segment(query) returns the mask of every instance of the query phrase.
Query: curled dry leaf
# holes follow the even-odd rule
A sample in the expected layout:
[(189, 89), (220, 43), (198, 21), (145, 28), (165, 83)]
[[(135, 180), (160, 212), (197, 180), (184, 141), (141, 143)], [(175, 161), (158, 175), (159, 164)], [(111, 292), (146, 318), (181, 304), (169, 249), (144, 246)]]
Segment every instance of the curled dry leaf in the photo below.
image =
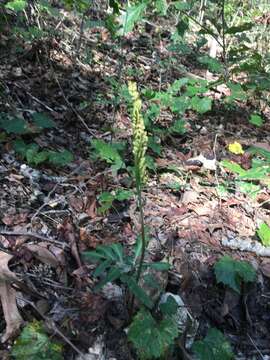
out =
[(17, 307), (16, 300), (16, 292), (11, 286), (11, 282), (19, 282), (19, 281), (15, 274), (9, 270), (8, 266), (8, 262), (12, 259), (12, 255), (10, 255), (4, 252), (0, 252), (0, 295), (4, 316), (6, 323), (6, 329), (4, 334), (1, 339), (1, 342), (5, 342), (12, 337), (17, 335), (20, 328), (23, 323), (23, 320), (21, 316)]

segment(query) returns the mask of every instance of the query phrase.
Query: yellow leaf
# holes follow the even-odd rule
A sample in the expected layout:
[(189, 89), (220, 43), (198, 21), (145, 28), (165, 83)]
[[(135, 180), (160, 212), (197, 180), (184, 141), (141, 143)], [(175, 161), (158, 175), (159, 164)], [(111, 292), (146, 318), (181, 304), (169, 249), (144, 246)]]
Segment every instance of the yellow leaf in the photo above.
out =
[(241, 144), (237, 142), (235, 142), (228, 145), (228, 150), (232, 153), (237, 155), (241, 155), (244, 154), (244, 151)]

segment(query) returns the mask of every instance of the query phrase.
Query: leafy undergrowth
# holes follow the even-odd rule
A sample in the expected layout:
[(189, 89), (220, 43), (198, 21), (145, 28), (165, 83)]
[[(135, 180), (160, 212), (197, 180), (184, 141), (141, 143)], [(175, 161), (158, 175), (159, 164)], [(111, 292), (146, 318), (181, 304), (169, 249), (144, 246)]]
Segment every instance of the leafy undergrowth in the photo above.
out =
[[(9, 302), (1, 295), (3, 314), (0, 328), (5, 340), (1, 346), (0, 358), (29, 359), (83, 359), (83, 353), (91, 358), (146, 359), (166, 357), (172, 359), (193, 357), (197, 359), (258, 359), (269, 354), (269, 312), (268, 295), (270, 290), (269, 211), (270, 184), (269, 109), (258, 110), (250, 89), (230, 81), (224, 89), (214, 91), (203, 77), (206, 64), (214, 74), (221, 65), (206, 57), (195, 58), (180, 42), (172, 44), (170, 36), (161, 29), (173, 26), (169, 18), (161, 19), (160, 26), (145, 36), (141, 23), (134, 29), (134, 25), (144, 8), (129, 9), (132, 16), (127, 25), (132, 31), (119, 42), (98, 23), (104, 23), (102, 8), (98, 20), (96, 12), (79, 45), (70, 29), (80, 38), (80, 18), (66, 11), (64, 22), (53, 16), (47, 18), (51, 27), (57, 27), (59, 33), (41, 32), (38, 27), (20, 34), (19, 28), (10, 26), (14, 21), (13, 13), (1, 39), (0, 126), (1, 163), (0, 226), (2, 294), (9, 294)], [(133, 160), (131, 119), (134, 102), (128, 90), (129, 80), (135, 80), (139, 89), (144, 123), (148, 139), (144, 165), (147, 171), (147, 180), (142, 190), (147, 251), (142, 267), (142, 279), (136, 278), (142, 247), (141, 228), (135, 183), (136, 173)], [(180, 300), (160, 304), (162, 293), (178, 295)], [(23, 1), (14, 1), (11, 11), (21, 11), (16, 6), (23, 6)], [(179, 26), (180, 34), (185, 26), (186, 17)], [(14, 37), (20, 41), (15, 47)]]

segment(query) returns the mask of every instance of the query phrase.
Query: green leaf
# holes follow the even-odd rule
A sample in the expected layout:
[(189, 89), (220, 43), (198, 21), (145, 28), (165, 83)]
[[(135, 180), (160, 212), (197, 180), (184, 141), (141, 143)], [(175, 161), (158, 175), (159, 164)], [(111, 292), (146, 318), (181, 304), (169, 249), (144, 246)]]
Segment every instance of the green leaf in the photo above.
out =
[(176, 120), (172, 126), (168, 128), (169, 133), (172, 133), (182, 135), (186, 132), (186, 121), (181, 119), (177, 120)]
[(108, 259), (104, 261), (99, 264), (96, 268), (93, 274), (94, 277), (98, 277), (104, 273), (108, 268), (109, 267), (110, 267), (112, 263), (111, 259)]
[(94, 261), (98, 261), (106, 259), (106, 255), (104, 254), (102, 254), (96, 251), (87, 251), (89, 252), (84, 252), (82, 255), (85, 260), (90, 262), (94, 260)]
[(227, 82), (229, 83), (227, 84), (231, 91), (231, 95), (227, 97), (227, 100), (230, 102), (234, 100), (238, 100), (243, 101), (247, 99), (247, 95), (245, 91), (243, 90), (242, 86), (238, 83)]
[(145, 359), (162, 358), (169, 347), (171, 345), (174, 343), (174, 339), (178, 336), (178, 329), (176, 323), (170, 317), (166, 317), (159, 322), (154, 319), (151, 314), (148, 310), (142, 309), (137, 314), (134, 318), (129, 328), (128, 333), (128, 338), (132, 343), (138, 354), (140, 359)]
[(73, 155), (70, 151), (66, 150), (64, 150), (60, 152), (49, 151), (48, 154), (48, 158), (50, 163), (56, 166), (64, 166), (68, 164), (73, 161)]
[(208, 70), (212, 72), (221, 72), (222, 68), (222, 66), (220, 62), (218, 60), (207, 55), (203, 55), (205, 56), (198, 57), (198, 60), (201, 64), (206, 65)]
[(266, 165), (267, 166), (263, 166), (249, 169), (250, 170), (245, 171), (245, 174), (239, 176), (239, 179), (248, 180), (264, 180), (267, 176), (267, 175), (270, 171), (270, 167)]
[(165, 303), (161, 303), (159, 306), (159, 307), (161, 311), (164, 315), (172, 316), (176, 314), (179, 307), (178, 303), (176, 301), (173, 296), (169, 295)]
[(12, 10), (16, 12), (18, 12), (22, 11), (26, 8), (27, 4), (26, 0), (12, 0), (14, 1), (10, 1), (4, 6), (8, 9)]
[(62, 346), (56, 343), (51, 341), (51, 336), (49, 337), (46, 333), (41, 323), (40, 322), (35, 321), (31, 323), (24, 327), (18, 339), (15, 341), (11, 351), (12, 357), (16, 360), (42, 360), (40, 359), (49, 360), (63, 360), (62, 350)]
[(270, 163), (270, 151), (267, 150), (263, 148), (252, 146), (247, 150), (252, 154), (256, 154), (259, 155), (263, 157)]
[(214, 266), (215, 273), (216, 277), (218, 283), (222, 283), (228, 286), (240, 294), (241, 288), (241, 281), (248, 282), (254, 282), (256, 275), (256, 273), (254, 269), (248, 262), (244, 261), (239, 261), (235, 260), (229, 256), (226, 255), (219, 260)]
[(247, 22), (242, 24), (241, 25), (229, 27), (225, 32), (225, 34), (229, 34), (233, 35), (237, 33), (246, 31), (251, 29), (254, 25), (255, 24), (251, 22)]
[(142, 16), (146, 8), (146, 4), (147, 3), (143, 2), (135, 5), (129, 6), (126, 9), (119, 18), (119, 19), (121, 26), (120, 30), (118, 31), (118, 35), (123, 36), (127, 34), (132, 31), (136, 23), (142, 19)]
[(91, 145), (93, 150), (94, 150), (97, 157), (107, 162), (107, 163), (115, 166), (116, 170), (121, 168), (125, 165), (120, 155), (118, 150), (119, 144), (109, 144), (102, 140), (96, 139), (91, 141)]
[(167, 1), (168, 0), (155, 0), (155, 5), (157, 12), (161, 15), (165, 16), (167, 13), (168, 6)]
[(113, 9), (113, 13), (115, 14), (119, 14), (120, 12), (120, 6), (118, 1), (116, 0), (109, 0), (109, 6)]
[(261, 118), (262, 117), (256, 114), (255, 114), (251, 115), (251, 116), (249, 120), (249, 124), (250, 123), (254, 125), (259, 127), (263, 125), (263, 119)]
[(120, 278), (121, 274), (121, 269), (117, 267), (112, 267), (107, 274), (103, 280), (101, 280), (95, 288), (95, 291), (97, 291), (99, 290), (105, 285), (109, 282), (112, 282)]
[(48, 129), (53, 128), (56, 126), (55, 122), (48, 117), (45, 113), (34, 113), (33, 116), (33, 122), (40, 128)]
[(185, 34), (185, 33), (189, 28), (189, 21), (187, 17), (183, 17), (178, 23), (176, 26), (177, 32), (179, 36), (183, 37)]
[(259, 227), (257, 231), (257, 234), (259, 237), (264, 246), (270, 246), (270, 228), (267, 223), (262, 223)]
[(117, 190), (115, 197), (116, 200), (121, 201), (128, 200), (134, 195), (133, 191), (129, 190), (124, 190), (121, 189)]
[(113, 243), (115, 244), (110, 245), (112, 249), (116, 255), (116, 256), (120, 262), (123, 262), (124, 259), (123, 248), (122, 244), (117, 243)]
[(214, 328), (209, 329), (206, 337), (202, 341), (197, 341), (193, 344), (192, 349), (197, 356), (199, 360), (229, 360), (234, 359), (234, 355), (232, 351), (231, 347), (229, 343), (221, 332)]
[(191, 105), (193, 110), (197, 111), (198, 113), (202, 114), (212, 109), (212, 99), (208, 97), (199, 98), (198, 96), (194, 96), (191, 100)]
[(129, 276), (124, 274), (124, 275), (121, 276), (121, 280), (126, 283), (129, 289), (142, 304), (151, 309), (154, 305), (151, 299), (150, 298), (142, 288), (142, 287), (139, 286), (133, 277)]
[(27, 124), (24, 119), (18, 118), (17, 117), (11, 118), (1, 116), (0, 123), (0, 128), (4, 129), (7, 133), (11, 133), (20, 135), (28, 132)]
[(152, 263), (144, 263), (145, 266), (156, 270), (159, 271), (168, 271), (171, 267), (172, 266), (168, 263), (164, 262), (156, 262)]
[(234, 173), (237, 173), (239, 175), (243, 175), (243, 177), (246, 173), (246, 170), (245, 170), (238, 164), (234, 162), (227, 160), (223, 160), (220, 162), (220, 166), (221, 165), (229, 170)]

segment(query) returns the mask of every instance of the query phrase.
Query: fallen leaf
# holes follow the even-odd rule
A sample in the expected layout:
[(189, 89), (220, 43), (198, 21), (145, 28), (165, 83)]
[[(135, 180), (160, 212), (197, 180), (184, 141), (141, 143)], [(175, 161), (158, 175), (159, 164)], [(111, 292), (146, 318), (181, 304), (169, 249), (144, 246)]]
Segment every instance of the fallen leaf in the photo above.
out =
[(11, 287), (11, 282), (19, 282), (19, 280), (14, 273), (9, 270), (8, 265), (13, 256), (4, 252), (0, 252), (0, 295), (4, 317), (6, 324), (6, 328), (1, 340), (2, 343), (17, 335), (24, 321), (21, 316), (17, 307), (16, 300), (16, 290)]
[(182, 203), (185, 204), (193, 203), (197, 201), (198, 197), (198, 193), (196, 191), (190, 190), (188, 190), (184, 192), (182, 199)]
[(270, 278), (270, 262), (269, 260), (265, 260), (261, 263), (260, 268), (263, 274), (264, 275), (269, 278)]

